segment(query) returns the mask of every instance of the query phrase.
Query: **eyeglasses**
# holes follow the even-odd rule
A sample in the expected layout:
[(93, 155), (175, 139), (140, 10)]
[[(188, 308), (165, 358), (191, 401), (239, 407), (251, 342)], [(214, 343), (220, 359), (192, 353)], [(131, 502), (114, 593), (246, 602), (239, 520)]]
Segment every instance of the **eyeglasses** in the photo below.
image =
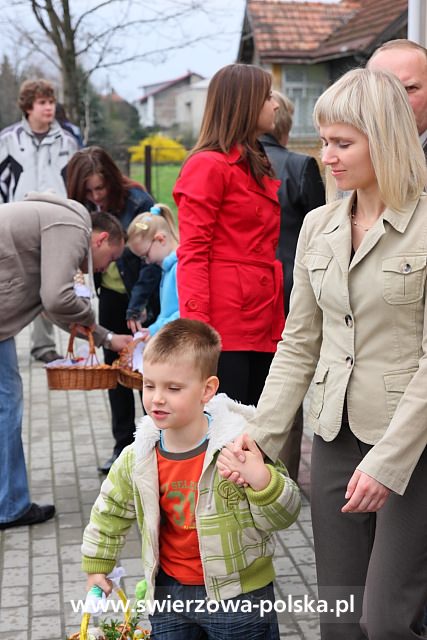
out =
[(147, 249), (147, 250), (140, 256), (146, 258), (149, 256), (152, 246), (155, 241), (155, 238), (153, 238), (150, 242)]

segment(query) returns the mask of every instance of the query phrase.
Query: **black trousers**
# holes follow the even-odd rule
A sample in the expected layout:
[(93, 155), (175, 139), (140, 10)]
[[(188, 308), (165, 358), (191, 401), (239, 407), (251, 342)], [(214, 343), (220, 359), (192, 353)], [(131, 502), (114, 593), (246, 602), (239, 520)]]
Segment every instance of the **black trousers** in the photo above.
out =
[[(115, 440), (114, 453), (119, 455), (123, 448), (133, 442), (135, 429), (135, 407), (133, 390), (119, 385), (114, 389), (110, 389), (108, 393), (112, 419), (112, 432)], [(102, 326), (115, 333), (126, 334), (131, 333), (126, 324), (126, 312), (128, 304), (128, 294), (121, 294), (106, 288), (101, 287), (99, 301), (99, 321)], [(117, 353), (103, 348), (105, 364), (110, 364), (119, 357)]]
[(404, 495), (391, 494), (382, 508), (376, 513), (341, 514), (347, 484), (356, 467), (371, 447), (357, 439), (347, 425), (343, 425), (337, 437), (328, 443), (315, 434), (313, 442), (311, 470), (311, 504), (319, 593), (319, 597), (334, 605), (335, 600), (348, 599), (354, 593), (354, 614), (344, 615), (339, 618), (333, 615), (321, 615), (321, 640), (414, 640), (422, 637), (421, 632), (424, 606), (427, 601), (427, 449), (422, 455), (413, 473)]
[(244, 351), (223, 351), (220, 356), (218, 370), (218, 376), (220, 381), (219, 392), (225, 393), (232, 399), (248, 405), (256, 405), (261, 394), (274, 354), (275, 353)]

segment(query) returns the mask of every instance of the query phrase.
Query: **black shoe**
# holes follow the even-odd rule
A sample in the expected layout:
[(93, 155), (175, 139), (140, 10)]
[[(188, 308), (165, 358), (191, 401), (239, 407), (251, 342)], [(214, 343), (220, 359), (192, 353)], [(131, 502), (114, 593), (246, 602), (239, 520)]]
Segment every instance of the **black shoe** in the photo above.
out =
[(15, 520), (8, 522), (0, 523), (0, 530), (21, 526), (27, 526), (42, 523), (52, 518), (55, 514), (55, 505), (39, 505), (32, 503), (28, 511), (23, 515)]
[(55, 350), (50, 350), (46, 352), (39, 356), (35, 356), (35, 360), (42, 362), (46, 364), (59, 359), (64, 359), (62, 355), (58, 354)]
[(113, 453), (113, 454), (103, 465), (98, 467), (98, 471), (103, 474), (106, 475), (108, 474), (113, 464), (118, 457), (118, 454)]

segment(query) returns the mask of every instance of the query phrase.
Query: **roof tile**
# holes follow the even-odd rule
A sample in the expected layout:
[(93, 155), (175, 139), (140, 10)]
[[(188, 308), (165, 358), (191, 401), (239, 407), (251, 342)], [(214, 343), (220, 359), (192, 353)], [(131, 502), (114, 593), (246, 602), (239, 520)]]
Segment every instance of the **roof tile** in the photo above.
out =
[(328, 57), (343, 51), (362, 51), (407, 10), (408, 0), (343, 0), (336, 4), (327, 4), (320, 2), (292, 2), (281, 0), (247, 0), (247, 15), (251, 26), (256, 48), (261, 60), (274, 59), (289, 59), (301, 57), (302, 52), (308, 58)]

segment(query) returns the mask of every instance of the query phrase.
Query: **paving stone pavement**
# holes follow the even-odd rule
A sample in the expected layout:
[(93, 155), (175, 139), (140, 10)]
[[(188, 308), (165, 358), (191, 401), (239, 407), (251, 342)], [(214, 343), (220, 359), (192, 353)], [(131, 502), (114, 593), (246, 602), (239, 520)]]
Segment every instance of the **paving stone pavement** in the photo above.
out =
[[(18, 357), (24, 386), (25, 402), (23, 435), (32, 499), (40, 503), (55, 503), (57, 516), (46, 524), (0, 531), (0, 640), (62, 640), (79, 629), (81, 614), (73, 612), (70, 601), (85, 597), (85, 577), (80, 568), (80, 548), (82, 533), (103, 478), (97, 473), (97, 466), (111, 455), (113, 442), (111, 434), (108, 400), (105, 391), (48, 391), (44, 366), (31, 360), (28, 327), (17, 338)], [(309, 461), (311, 442), (309, 434), (304, 434), (300, 479), (303, 492), (303, 504), (299, 521), (277, 536), (276, 573), (276, 598), (287, 604), (290, 598), (316, 598), (316, 577), (309, 503)], [(279, 615), (281, 638), (288, 640), (316, 640), (320, 638), (317, 616), (313, 613), (286, 612)], [(139, 534), (135, 526), (128, 537), (119, 562), (126, 569), (125, 590), (131, 596), (140, 577), (140, 557)], [(57, 330), (57, 347), (64, 354), (68, 338), (64, 332)], [(136, 405), (141, 405), (137, 396)]]

